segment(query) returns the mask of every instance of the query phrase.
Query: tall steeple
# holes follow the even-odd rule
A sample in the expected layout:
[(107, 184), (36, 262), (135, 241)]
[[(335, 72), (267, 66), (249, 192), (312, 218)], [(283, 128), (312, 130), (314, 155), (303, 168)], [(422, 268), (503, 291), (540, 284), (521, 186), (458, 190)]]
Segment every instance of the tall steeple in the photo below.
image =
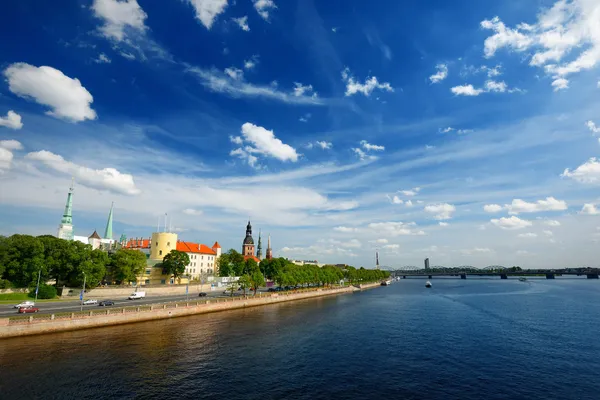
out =
[(266, 259), (272, 259), (272, 251), (270, 237), (270, 233), (268, 236), (268, 246), (266, 252)]
[(108, 239), (112, 240), (113, 238), (113, 212), (114, 202), (112, 202), (105, 231), (104, 235), (104, 239)]
[(248, 221), (245, 238), (243, 242), (242, 253), (242, 255), (247, 256), (254, 256), (254, 252), (255, 248), (254, 243), (252, 236), (252, 227), (250, 221)]
[(262, 248), (261, 235), (261, 231), (259, 228), (259, 234), (257, 250), (257, 257), (258, 259), (262, 259)]
[(69, 240), (73, 240), (72, 210), (72, 206), (74, 189), (74, 178), (72, 178), (72, 182), (69, 190), (65, 207), (63, 215), (58, 230), (57, 237), (62, 239)]

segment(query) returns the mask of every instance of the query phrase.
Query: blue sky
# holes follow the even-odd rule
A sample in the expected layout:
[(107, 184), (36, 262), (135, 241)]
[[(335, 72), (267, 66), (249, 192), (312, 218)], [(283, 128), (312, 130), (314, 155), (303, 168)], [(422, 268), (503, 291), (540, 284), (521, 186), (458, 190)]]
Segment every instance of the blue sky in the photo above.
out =
[(275, 255), (373, 267), (375, 250), (385, 266), (421, 265), (426, 256), (436, 265), (597, 266), (600, 162), (596, 160), (600, 143), (600, 4), (593, 0), (503, 1), (491, 2), (211, 0), (76, 0), (54, 3), (25, 0), (6, 5), (0, 17), (0, 32), (11, 39), (0, 42), (0, 233), (56, 233), (72, 175), (75, 179), (74, 222), (76, 235), (103, 229), (110, 204), (115, 201), (115, 234), (147, 238), (165, 213), (182, 239), (240, 249), (248, 216), (256, 230), (271, 234)]

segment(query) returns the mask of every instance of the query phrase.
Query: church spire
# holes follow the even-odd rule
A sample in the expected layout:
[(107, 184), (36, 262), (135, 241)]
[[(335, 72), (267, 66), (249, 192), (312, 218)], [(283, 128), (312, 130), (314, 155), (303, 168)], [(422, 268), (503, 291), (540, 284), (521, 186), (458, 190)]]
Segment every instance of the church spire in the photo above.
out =
[(109, 214), (105, 231), (104, 235), (104, 239), (108, 239), (112, 240), (113, 236), (113, 212), (114, 202), (112, 202)]
[(266, 252), (266, 259), (272, 259), (272, 250), (271, 246), (270, 233), (268, 236), (268, 246)]
[(70, 186), (64, 211), (58, 231), (57, 236), (59, 238), (67, 240), (73, 240), (72, 210), (74, 187), (74, 178), (72, 178), (71, 186)]
[(262, 246), (261, 235), (261, 231), (259, 228), (259, 234), (257, 250), (257, 257), (258, 259), (262, 259)]

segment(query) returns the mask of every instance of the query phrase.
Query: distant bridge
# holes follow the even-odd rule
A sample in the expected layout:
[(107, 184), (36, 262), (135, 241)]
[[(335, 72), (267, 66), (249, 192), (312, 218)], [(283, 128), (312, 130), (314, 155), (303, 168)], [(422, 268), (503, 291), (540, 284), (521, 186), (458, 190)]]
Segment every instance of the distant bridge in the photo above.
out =
[(600, 268), (557, 269), (535, 269), (515, 271), (511, 269), (491, 269), (475, 270), (471, 269), (467, 270), (461, 270), (458, 268), (446, 271), (432, 268), (431, 270), (419, 269), (410, 270), (406, 269), (399, 269), (391, 271), (391, 275), (395, 277), (405, 278), (412, 277), (418, 277), (431, 279), (437, 276), (455, 276), (465, 280), (468, 275), (475, 276), (500, 276), (501, 279), (506, 279), (510, 276), (522, 277), (529, 276), (544, 276), (548, 279), (553, 279), (557, 276), (569, 275), (574, 276), (585, 276), (589, 279), (599, 279), (600, 273)]

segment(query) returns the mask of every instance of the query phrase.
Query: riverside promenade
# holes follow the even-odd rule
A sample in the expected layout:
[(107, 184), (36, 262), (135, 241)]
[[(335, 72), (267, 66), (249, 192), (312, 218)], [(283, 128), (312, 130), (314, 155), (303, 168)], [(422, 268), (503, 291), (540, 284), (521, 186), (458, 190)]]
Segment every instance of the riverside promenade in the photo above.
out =
[(0, 339), (6, 338), (91, 328), (163, 319), (179, 317), (237, 309), (333, 295), (351, 293), (365, 289), (379, 287), (380, 283), (371, 283), (358, 286), (351, 286), (339, 288), (329, 288), (307, 289), (298, 291), (251, 296), (180, 302), (134, 306), (130, 307), (98, 309), (80, 312), (18, 316), (0, 319)]

